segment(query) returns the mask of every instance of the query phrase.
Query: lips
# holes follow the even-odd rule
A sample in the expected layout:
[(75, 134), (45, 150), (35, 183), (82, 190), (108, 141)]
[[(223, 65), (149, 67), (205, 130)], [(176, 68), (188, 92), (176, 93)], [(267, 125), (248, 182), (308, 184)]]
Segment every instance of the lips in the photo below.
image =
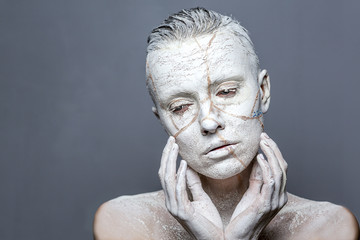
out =
[(215, 144), (210, 146), (205, 153), (206, 154), (214, 152), (218, 150), (220, 150), (227, 147), (234, 145), (233, 143), (228, 143), (226, 144), (222, 143), (220, 144)]
[(209, 151), (209, 152), (218, 150), (225, 147), (230, 146), (230, 144), (228, 144), (218, 147), (215, 148)]

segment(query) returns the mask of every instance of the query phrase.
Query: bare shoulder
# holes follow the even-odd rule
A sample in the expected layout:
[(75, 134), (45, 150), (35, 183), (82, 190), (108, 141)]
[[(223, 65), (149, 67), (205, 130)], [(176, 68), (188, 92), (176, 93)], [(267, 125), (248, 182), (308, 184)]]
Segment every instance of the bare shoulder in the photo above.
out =
[(102, 204), (96, 212), (94, 220), (94, 233), (95, 239), (103, 240), (104, 239), (151, 239), (147, 236), (150, 225), (147, 224), (149, 217), (154, 209), (161, 208), (160, 201), (162, 197), (162, 192), (151, 192), (153, 193), (148, 193), (130, 196), (122, 196), (111, 200)]
[(183, 230), (167, 211), (164, 205), (164, 198), (163, 191), (153, 192), (130, 196), (122, 196), (106, 202), (100, 206), (95, 215), (93, 228), (95, 240), (146, 239), (171, 239), (169, 233), (174, 235), (181, 234)]
[[(347, 208), (327, 202), (321, 202), (313, 201), (295, 196), (290, 193), (288, 202), (275, 218), (270, 223), (266, 232), (267, 238), (272, 239), (310, 239), (319, 240), (323, 239), (330, 240), (357, 240), (359, 236), (359, 228), (358, 223), (355, 217)], [(286, 236), (285, 238), (280, 236)]]

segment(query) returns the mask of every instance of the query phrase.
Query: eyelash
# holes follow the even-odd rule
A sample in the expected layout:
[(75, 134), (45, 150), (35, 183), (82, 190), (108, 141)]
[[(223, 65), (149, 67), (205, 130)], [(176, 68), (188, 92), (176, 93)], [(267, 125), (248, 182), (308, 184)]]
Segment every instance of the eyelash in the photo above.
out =
[[(237, 88), (229, 88), (221, 90), (216, 93), (216, 96), (223, 98), (230, 98), (234, 96), (237, 92)], [(184, 112), (188, 110), (189, 106), (193, 105), (191, 104), (182, 104), (182, 105), (171, 107), (169, 110), (173, 113), (178, 115), (182, 115)]]
[(232, 97), (236, 94), (237, 90), (237, 88), (227, 88), (229, 89), (224, 89), (217, 92), (216, 95), (216, 96), (221, 97), (228, 98)]
[(188, 108), (188, 107), (192, 105), (193, 104), (185, 104), (181, 105), (170, 108), (170, 111), (176, 114), (182, 115)]

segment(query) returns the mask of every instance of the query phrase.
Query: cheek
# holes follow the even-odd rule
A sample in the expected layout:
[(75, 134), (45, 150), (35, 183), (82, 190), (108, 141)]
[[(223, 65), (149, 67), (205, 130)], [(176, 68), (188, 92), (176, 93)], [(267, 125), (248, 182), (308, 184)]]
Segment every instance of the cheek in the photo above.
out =
[(189, 109), (182, 114), (173, 114), (175, 113), (165, 111), (161, 113), (160, 118), (163, 126), (169, 135), (173, 136), (176, 138), (181, 134), (182, 136), (184, 131), (188, 132), (188, 130), (194, 123), (197, 120), (198, 116), (198, 110), (197, 110), (195, 105), (190, 107), (189, 108)]
[(192, 162), (193, 162), (198, 160), (199, 156), (204, 150), (204, 143), (201, 143), (201, 138), (202, 136), (198, 125), (195, 121), (192, 125), (183, 132), (176, 138), (176, 142), (179, 146), (179, 153), (183, 159), (188, 161), (190, 166), (193, 166)]
[(236, 150), (236, 154), (248, 164), (254, 158), (258, 151), (259, 150), (260, 136), (262, 132), (263, 131), (262, 126), (258, 119), (251, 119), (244, 121), (243, 124), (236, 125), (237, 130), (234, 132), (240, 137), (241, 143), (237, 149)]

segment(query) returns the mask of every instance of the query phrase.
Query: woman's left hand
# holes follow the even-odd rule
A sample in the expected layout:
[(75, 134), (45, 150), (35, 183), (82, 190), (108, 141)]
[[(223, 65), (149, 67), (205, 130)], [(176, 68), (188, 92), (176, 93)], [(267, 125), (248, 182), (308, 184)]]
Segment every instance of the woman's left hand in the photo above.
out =
[(271, 139), (270, 139), (266, 133), (262, 133), (261, 136), (260, 146), (268, 160), (267, 162), (262, 154), (258, 154), (257, 158), (257, 162), (254, 162), (249, 182), (249, 187), (241, 200), (237, 206), (225, 231), (225, 239), (257, 239), (263, 230), (267, 225), (287, 202), (287, 194), (285, 189), (286, 183), (286, 178), (287, 164), (275, 142)]

